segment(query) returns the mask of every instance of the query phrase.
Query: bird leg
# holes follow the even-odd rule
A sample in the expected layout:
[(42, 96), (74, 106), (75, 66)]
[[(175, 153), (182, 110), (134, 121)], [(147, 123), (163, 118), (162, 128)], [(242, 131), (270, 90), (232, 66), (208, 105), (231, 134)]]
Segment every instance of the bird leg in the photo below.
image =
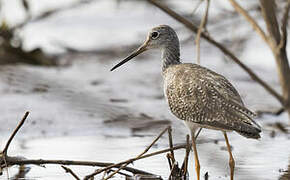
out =
[(227, 149), (229, 153), (230, 158), (229, 160), (230, 172), (231, 170), (230, 174), (231, 178), (229, 179), (233, 180), (234, 174), (235, 162), (232, 154), (230, 145), (228, 139), (226, 132), (223, 132), (224, 134), (225, 139), (227, 147)]
[(195, 134), (196, 133), (192, 132), (192, 146), (194, 151), (195, 163), (195, 168), (197, 176), (197, 180), (200, 180), (200, 166), (198, 156), (196, 145), (195, 139), (196, 141)]

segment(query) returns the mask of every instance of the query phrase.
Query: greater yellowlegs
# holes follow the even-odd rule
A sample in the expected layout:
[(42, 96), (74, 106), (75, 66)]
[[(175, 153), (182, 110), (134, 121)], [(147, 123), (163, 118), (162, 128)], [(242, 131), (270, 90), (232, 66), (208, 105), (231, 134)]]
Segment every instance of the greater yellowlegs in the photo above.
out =
[(195, 159), (195, 167), (198, 180), (200, 179), (200, 166), (196, 147), (195, 136), (197, 128), (205, 128), (219, 130), (223, 132), (229, 154), (229, 163), (231, 171), (231, 180), (233, 180), (235, 163), (232, 155), (230, 146), (226, 132), (231, 131), (235, 131), (245, 137), (257, 139), (260, 138), (261, 127), (251, 118), (256, 115), (245, 107), (239, 94), (229, 81), (225, 77), (197, 64), (185, 63), (181, 63), (180, 58), (180, 53), (179, 40), (175, 31), (170, 27), (166, 25), (161, 25), (152, 29), (149, 33), (145, 41), (141, 46), (122, 61), (112, 68), (111, 71), (125, 63), (144, 51), (155, 48), (159, 48), (162, 53), (162, 74), (164, 82), (164, 93), (172, 113), (178, 118), (184, 121), (191, 131), (192, 143)]

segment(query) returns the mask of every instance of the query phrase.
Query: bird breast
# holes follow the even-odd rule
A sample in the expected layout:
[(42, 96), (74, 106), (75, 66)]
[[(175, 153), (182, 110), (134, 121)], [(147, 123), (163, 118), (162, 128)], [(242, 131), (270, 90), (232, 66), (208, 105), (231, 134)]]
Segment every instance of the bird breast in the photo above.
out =
[(203, 92), (202, 88), (197, 85), (197, 80), (198, 79), (194, 78), (194, 73), (191, 68), (187, 68), (183, 66), (179, 65), (169, 66), (163, 73), (164, 85), (164, 93), (171, 111), (174, 115), (183, 120), (194, 121), (194, 112), (200, 112), (200, 110), (206, 103), (206, 96), (205, 92)]

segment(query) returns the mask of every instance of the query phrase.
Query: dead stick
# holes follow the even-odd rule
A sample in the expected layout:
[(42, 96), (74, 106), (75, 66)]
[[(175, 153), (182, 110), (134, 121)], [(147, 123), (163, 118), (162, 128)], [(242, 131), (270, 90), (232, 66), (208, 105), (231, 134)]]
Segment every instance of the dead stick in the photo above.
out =
[(29, 112), (26, 112), (22, 119), (13, 132), (10, 137), (5, 146), (5, 147), (2, 152), (5, 159), (5, 156), (7, 156), (7, 152), (10, 144), (17, 133), (24, 123), (29, 114)]
[(62, 165), (61, 167), (65, 170), (66, 173), (70, 173), (75, 179), (80, 180), (80, 178), (69, 168)]
[[(111, 163), (100, 162), (90, 161), (83, 161), (63, 160), (54, 160), (34, 159), (20, 159), (17, 157), (7, 157), (7, 165), (17, 165), (32, 164), (36, 165), (49, 164), (53, 164), (70, 165), (89, 166), (96, 166), (103, 167), (107, 167), (111, 165), (114, 165), (114, 167), (120, 167), (120, 165), (125, 163), (128, 161), (134, 161), (142, 159), (161, 154), (168, 152), (172, 151), (171, 150), (170, 148), (166, 148), (166, 149), (161, 150), (141, 156), (142, 157), (127, 160), (117, 164), (120, 164), (118, 165)], [(132, 168), (130, 167), (126, 167), (126, 170), (133, 173), (138, 174), (145, 174), (152, 175), (152, 173), (150, 173)], [(186, 145), (177, 145), (172, 148), (173, 150), (184, 149), (186, 148)]]
[[(53, 160), (35, 159), (20, 159), (16, 157), (7, 157), (7, 165), (17, 165), (32, 164), (36, 165), (49, 164), (71, 165), (86, 166), (93, 166), (106, 167), (111, 165), (115, 165), (112, 163), (99, 162), (91, 161), (82, 161), (64, 160)], [(133, 168), (129, 167), (127, 167), (123, 170), (136, 174), (145, 174), (152, 175), (152, 173), (151, 173)], [(118, 167), (120, 166), (115, 166)]]
[[(202, 32), (200, 37), (202, 37), (219, 49), (227, 56), (233, 60), (236, 63), (249, 74), (250, 77), (261, 85), (272, 95), (283, 105), (284, 105), (284, 101), (283, 97), (279, 94), (271, 87), (264, 81), (257, 76), (253, 71), (239, 60), (232, 52), (216, 41), (210, 36), (207, 34)], [(194, 32), (197, 33), (198, 29), (195, 25), (185, 18), (178, 14), (174, 11), (168, 7), (164, 5), (158, 1), (154, 0), (146, 0), (150, 3), (161, 9), (163, 11), (172, 17), (176, 20), (183, 24), (189, 29)]]
[[(71, 165), (86, 166), (93, 166), (106, 167), (106, 168), (109, 166), (114, 165), (114, 167), (120, 167), (120, 166), (128, 161), (132, 161), (131, 162), (142, 159), (161, 154), (175, 150), (182, 149), (186, 148), (186, 145), (178, 145), (171, 148), (173, 149), (169, 148), (165, 149), (144, 155), (138, 158), (130, 159), (126, 161), (117, 164), (101, 162), (89, 161), (83, 161), (63, 160), (53, 160), (35, 159), (37, 160), (29, 159), (20, 159), (17, 157), (7, 157), (7, 165), (17, 165), (32, 164), (36, 165), (49, 164)], [(148, 172), (129, 167), (126, 167), (123, 169), (134, 174), (142, 174), (153, 175), (153, 174)]]
[(172, 180), (173, 179), (173, 175), (174, 169), (175, 171), (177, 167), (178, 169), (177, 164), (178, 163), (174, 163), (170, 171), (169, 178), (169, 180)]
[(147, 152), (158, 140), (168, 129), (170, 127), (168, 127), (164, 129), (153, 141), (144, 151), (135, 158), (131, 159), (118, 163), (114, 165), (109, 166), (105, 168), (97, 170), (97, 171), (91, 174), (86, 176), (85, 179), (88, 179), (106, 170), (111, 169), (111, 168), (116, 166), (117, 165), (121, 165), (121, 167), (113, 173), (109, 175), (106, 179), (110, 178), (111, 177), (125, 167), (130, 163), (134, 161), (134, 159), (138, 159), (139, 158)]
[(210, 0), (206, 0), (207, 5), (206, 6), (206, 10), (201, 22), (198, 29), (195, 41), (196, 47), (196, 51), (197, 57), (196, 55), (197, 63), (198, 64), (200, 64), (200, 39), (201, 33), (203, 30), (204, 29), (205, 29), (208, 17), (208, 12), (209, 8)]
[(166, 157), (168, 161), (170, 171), (172, 169), (172, 165), (170, 155), (168, 152), (166, 155)]
[(188, 136), (187, 134), (186, 139), (186, 143), (187, 141), (186, 148), (186, 152), (184, 160), (182, 166), (183, 172), (183, 176), (186, 177), (187, 173), (188, 165), (188, 161), (189, 157), (188, 159), (190, 151), (189, 134)]
[[(168, 129), (168, 133), (169, 143), (169, 147), (172, 149), (173, 148), (172, 131), (171, 125)], [(174, 151), (172, 150), (171, 151), (172, 164), (176, 163), (175, 162)]]
[(197, 140), (197, 138), (199, 135), (202, 129), (203, 128), (200, 128), (195, 137), (195, 140)]

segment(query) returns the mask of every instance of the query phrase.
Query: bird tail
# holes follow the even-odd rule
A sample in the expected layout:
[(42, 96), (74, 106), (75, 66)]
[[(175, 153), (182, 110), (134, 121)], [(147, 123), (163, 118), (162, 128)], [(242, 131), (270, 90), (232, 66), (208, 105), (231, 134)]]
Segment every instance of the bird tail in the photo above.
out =
[[(249, 121), (243, 122), (243, 126), (242, 126), (238, 129), (235, 131), (237, 132), (241, 135), (247, 138), (258, 139), (262, 136), (260, 136), (261, 131), (261, 127), (251, 118), (245, 115), (248, 119), (247, 120)], [(252, 123), (249, 123), (250, 122)]]
[(230, 114), (232, 114), (232, 117), (236, 117), (237, 123), (239, 124), (235, 130), (237, 132), (241, 135), (247, 138), (258, 139), (260, 138), (261, 128), (259, 124), (255, 122), (252, 118), (253, 118), (257, 115), (256, 114), (245, 107), (242, 106), (237, 104), (230, 104), (232, 105), (232, 109), (228, 109), (227, 113)]
[(247, 138), (258, 139), (261, 137), (260, 134), (261, 130), (257, 128), (254, 128), (250, 131), (237, 131), (239, 134)]

